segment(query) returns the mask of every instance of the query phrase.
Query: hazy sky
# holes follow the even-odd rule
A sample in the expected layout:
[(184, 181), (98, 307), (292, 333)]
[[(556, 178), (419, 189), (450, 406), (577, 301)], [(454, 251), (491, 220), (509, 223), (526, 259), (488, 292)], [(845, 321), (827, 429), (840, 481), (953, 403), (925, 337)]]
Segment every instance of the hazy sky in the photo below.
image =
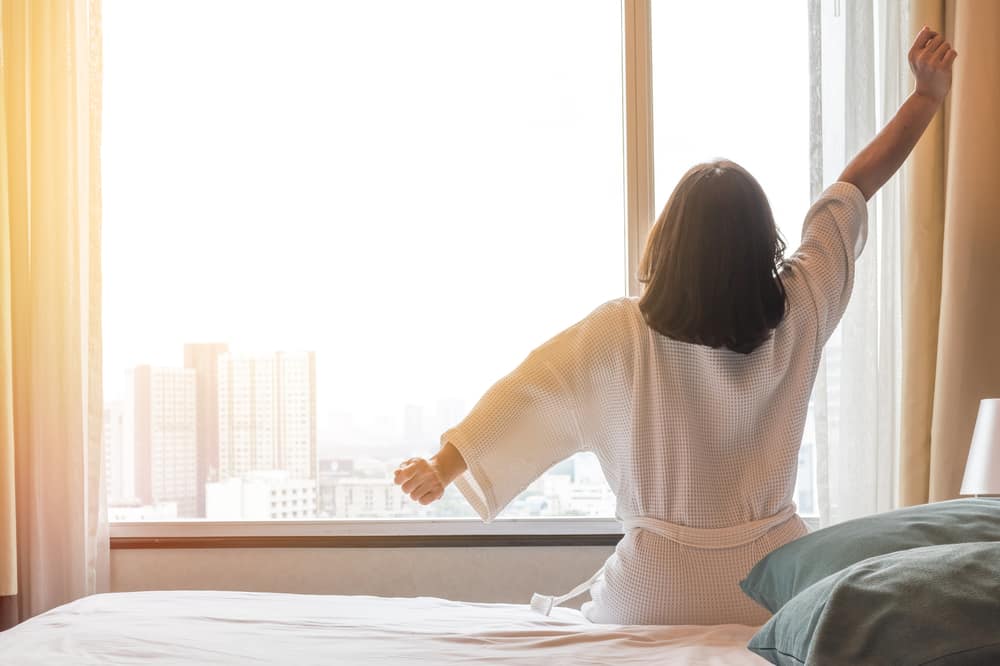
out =
[[(625, 294), (621, 7), (616, 0), (462, 0), (351, 2), (180, 0), (104, 0), (104, 305), (106, 393), (110, 399), (121, 395), (125, 369), (136, 364), (181, 365), (184, 342), (222, 341), (244, 351), (316, 350), (321, 428), (337, 412), (399, 414), (404, 403), (433, 405), (438, 398), (458, 397), (468, 405), (535, 347), (606, 300)], [(806, 2), (653, 1), (656, 204), (661, 207), (680, 174), (694, 162), (722, 155), (740, 162), (758, 176), (789, 239), (794, 242), (808, 203), (808, 75)]]

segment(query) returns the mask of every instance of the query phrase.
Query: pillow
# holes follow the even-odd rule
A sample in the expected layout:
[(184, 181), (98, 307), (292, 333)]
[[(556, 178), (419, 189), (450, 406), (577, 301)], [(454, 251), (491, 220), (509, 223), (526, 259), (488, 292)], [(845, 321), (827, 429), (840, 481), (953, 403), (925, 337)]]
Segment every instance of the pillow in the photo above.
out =
[(961, 499), (906, 508), (845, 522), (810, 533), (775, 550), (758, 562), (740, 584), (746, 594), (773, 613), (801, 591), (823, 578), (857, 562), (873, 556), (917, 547), (968, 542), (1000, 541), (1000, 501), (989, 499)]
[(752, 638), (747, 648), (775, 664), (863, 665), (868, 664), (929, 664), (954, 666), (969, 664), (1000, 664), (1000, 543), (966, 543), (911, 549), (867, 559), (819, 581), (789, 601)]

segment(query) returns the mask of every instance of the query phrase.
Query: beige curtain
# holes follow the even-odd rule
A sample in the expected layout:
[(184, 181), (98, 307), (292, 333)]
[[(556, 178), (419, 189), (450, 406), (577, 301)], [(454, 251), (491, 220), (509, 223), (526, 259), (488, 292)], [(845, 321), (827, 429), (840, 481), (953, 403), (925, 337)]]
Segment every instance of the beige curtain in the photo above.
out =
[(906, 212), (903, 224), (903, 388), (900, 469), (900, 501), (906, 505), (957, 497), (980, 398), (1000, 396), (1000, 140), (997, 112), (1000, 102), (1000, 3), (971, 0), (911, 0), (910, 33), (914, 34), (923, 25), (942, 26), (960, 55), (955, 65), (953, 87), (946, 113), (936, 119), (917, 147), (906, 169)]
[(0, 621), (18, 621), (80, 596), (107, 589), (108, 541), (103, 507), (100, 300), (100, 61), (99, 2), (83, 0), (1, 0), (0, 5), (0, 209), (0, 507), (0, 597)]

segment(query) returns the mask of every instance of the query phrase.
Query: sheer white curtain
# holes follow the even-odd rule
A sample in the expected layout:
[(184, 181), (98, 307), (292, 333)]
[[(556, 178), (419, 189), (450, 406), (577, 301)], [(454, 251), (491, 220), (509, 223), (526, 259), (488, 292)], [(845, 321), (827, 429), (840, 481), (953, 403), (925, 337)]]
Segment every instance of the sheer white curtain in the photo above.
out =
[(9, 0), (0, 3), (0, 310), (0, 596), (0, 628), (79, 597), (107, 589), (109, 553), (103, 486), (100, 306), (100, 0), (45, 1)]
[[(815, 438), (816, 501), (821, 526), (894, 508), (896, 501), (896, 463), (900, 406), (900, 250), (901, 186), (899, 177), (892, 179), (869, 204), (869, 231), (866, 249), (858, 263), (853, 296), (842, 323), (825, 350), (813, 396), (812, 434)], [(906, 55), (908, 44), (905, 0), (810, 0), (811, 64), (813, 72), (811, 144), (813, 196), (835, 180), (847, 162), (877, 133), (911, 90)]]

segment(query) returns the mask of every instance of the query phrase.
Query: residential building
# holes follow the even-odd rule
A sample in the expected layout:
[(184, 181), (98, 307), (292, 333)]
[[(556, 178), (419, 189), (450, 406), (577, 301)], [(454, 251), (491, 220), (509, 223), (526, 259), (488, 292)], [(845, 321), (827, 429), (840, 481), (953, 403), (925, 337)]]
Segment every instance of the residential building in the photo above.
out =
[(407, 500), (391, 478), (343, 477), (332, 481), (333, 493), (332, 517), (353, 519), (394, 517), (413, 513), (414, 507), (404, 505)]
[(198, 516), (205, 516), (205, 484), (218, 480), (219, 457), (218, 448), (219, 437), (218, 406), (218, 357), (228, 351), (228, 345), (223, 343), (198, 343), (184, 345), (184, 367), (195, 370), (196, 375), (197, 417), (196, 435), (197, 457), (197, 505), (196, 512)]
[(126, 437), (125, 426), (125, 406), (123, 402), (117, 401), (105, 404), (103, 423), (103, 448), (105, 467), (105, 481), (106, 493), (109, 505), (135, 498), (135, 468), (133, 442), (132, 436)]
[(152, 505), (145, 505), (134, 503), (117, 503), (108, 506), (108, 520), (112, 522), (167, 521), (178, 519), (178, 507), (176, 502), (163, 502)]
[(132, 373), (132, 387), (124, 418), (126, 436), (131, 435), (134, 453), (135, 495), (142, 504), (176, 503), (178, 517), (197, 517), (196, 375), (192, 369), (139, 366)]
[(240, 477), (232, 477), (206, 485), (206, 517), (210, 520), (297, 520), (312, 519), (316, 517), (317, 502), (316, 481), (312, 479), (292, 479), (286, 471), (260, 471), (248, 473)]
[(280, 470), (288, 472), (291, 479), (316, 479), (317, 460), (315, 356), (313, 352), (293, 353), (277, 353), (261, 355), (242, 355), (227, 353), (218, 356), (219, 481), (243, 476), (250, 472)]

